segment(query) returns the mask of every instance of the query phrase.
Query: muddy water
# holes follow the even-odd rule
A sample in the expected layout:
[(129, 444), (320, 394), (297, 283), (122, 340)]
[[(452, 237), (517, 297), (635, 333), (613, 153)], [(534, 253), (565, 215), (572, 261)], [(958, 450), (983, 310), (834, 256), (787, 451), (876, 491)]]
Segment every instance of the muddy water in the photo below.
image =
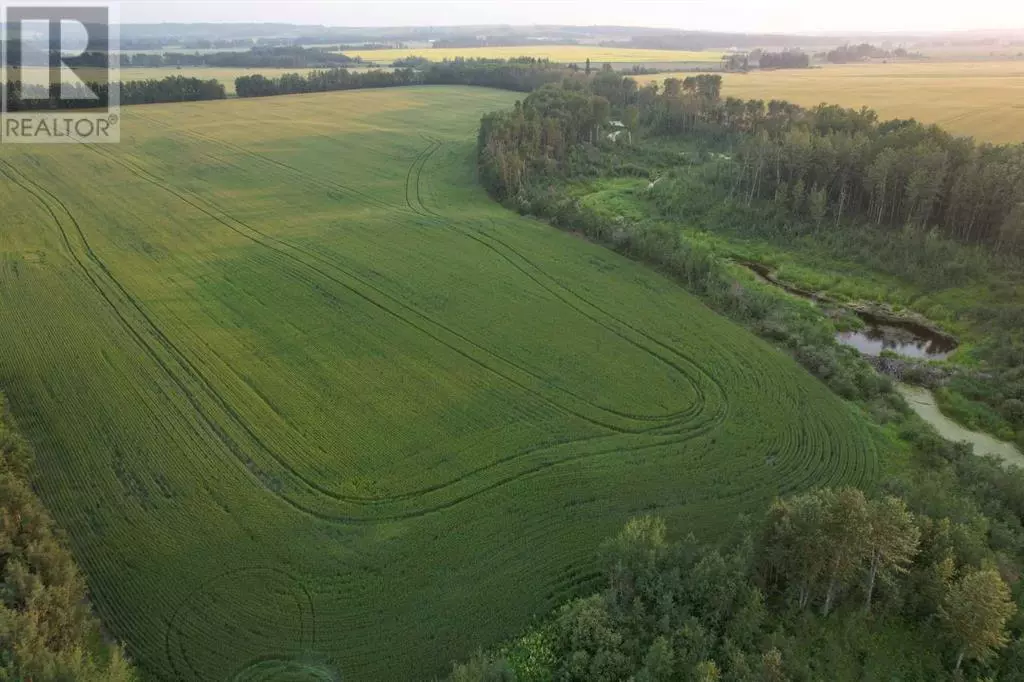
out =
[[(839, 343), (852, 347), (865, 355), (880, 356), (883, 351), (891, 351), (902, 357), (936, 360), (945, 359), (956, 349), (958, 343), (952, 338), (909, 320), (891, 320), (865, 311), (848, 308), (866, 324), (864, 329), (836, 334), (836, 338)], [(760, 263), (745, 261), (737, 262), (756, 274), (759, 280), (782, 289), (796, 296), (812, 301), (840, 305), (813, 292), (789, 285), (775, 278), (771, 269)]]
[(935, 428), (939, 435), (948, 440), (956, 442), (967, 442), (973, 445), (975, 454), (995, 456), (1007, 464), (1024, 467), (1024, 455), (1014, 444), (999, 440), (988, 434), (969, 430), (953, 421), (941, 413), (932, 393), (928, 389), (898, 383), (895, 388), (906, 400), (915, 413)]
[(956, 343), (946, 337), (933, 334), (915, 332), (896, 325), (879, 323), (869, 325), (863, 330), (837, 333), (836, 338), (840, 343), (853, 347), (863, 354), (873, 356), (880, 356), (883, 351), (887, 350), (908, 358), (937, 360), (946, 358), (956, 349)]

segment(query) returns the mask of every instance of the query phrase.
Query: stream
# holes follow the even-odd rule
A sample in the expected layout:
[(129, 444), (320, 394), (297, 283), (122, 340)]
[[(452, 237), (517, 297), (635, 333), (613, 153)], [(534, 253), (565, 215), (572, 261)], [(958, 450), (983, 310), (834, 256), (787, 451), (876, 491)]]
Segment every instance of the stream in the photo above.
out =
[[(857, 315), (866, 325), (864, 329), (839, 333), (835, 336), (838, 342), (856, 349), (862, 354), (876, 357), (886, 350), (908, 358), (929, 360), (946, 358), (956, 349), (957, 343), (953, 338), (910, 320), (901, 320), (881, 316), (833, 301), (819, 294), (790, 285), (777, 279), (769, 267), (759, 263), (746, 261), (735, 261), (754, 273), (759, 280), (812, 302), (841, 306)], [(988, 434), (970, 430), (942, 414), (932, 392), (927, 389), (896, 382), (896, 389), (915, 413), (934, 428), (942, 438), (955, 442), (967, 442), (973, 446), (975, 454), (995, 456), (1005, 464), (1024, 467), (1024, 454), (1014, 444), (1000, 440)]]
[(880, 357), (883, 351), (889, 351), (906, 358), (933, 360), (945, 359), (957, 348), (957, 342), (953, 338), (910, 320), (899, 320), (843, 305), (814, 292), (787, 284), (777, 279), (770, 268), (761, 263), (738, 260), (736, 262), (754, 273), (760, 281), (784, 290), (791, 294), (815, 303), (826, 303), (845, 308), (859, 317), (867, 325), (863, 329), (837, 333), (836, 338), (839, 343), (852, 347), (865, 355)]
[(969, 430), (942, 414), (932, 393), (926, 389), (897, 382), (896, 388), (916, 414), (931, 425), (945, 439), (955, 442), (967, 442), (973, 445), (975, 454), (995, 456), (1007, 464), (1024, 467), (1024, 455), (1014, 444), (999, 440), (988, 434)]

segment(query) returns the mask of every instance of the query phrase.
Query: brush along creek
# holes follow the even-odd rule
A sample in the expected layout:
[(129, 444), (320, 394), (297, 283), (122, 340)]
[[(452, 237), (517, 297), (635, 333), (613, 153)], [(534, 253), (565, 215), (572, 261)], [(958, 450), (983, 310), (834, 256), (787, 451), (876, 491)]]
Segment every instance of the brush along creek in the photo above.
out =
[[(861, 303), (842, 303), (820, 294), (780, 281), (769, 266), (755, 262), (738, 260), (734, 262), (752, 271), (760, 281), (782, 289), (793, 295), (823, 306), (844, 309), (856, 315), (864, 324), (864, 328), (836, 333), (836, 340), (840, 343), (854, 348), (864, 355), (881, 371), (900, 377), (900, 363), (883, 357), (892, 355), (913, 360), (944, 360), (957, 348), (957, 339), (924, 320), (894, 313), (877, 306)], [(994, 456), (1006, 464), (1024, 467), (1024, 454), (1013, 444), (1001, 441), (988, 434), (969, 430), (942, 414), (931, 391), (925, 388), (897, 382), (896, 388), (915, 413), (935, 428), (940, 435), (950, 441), (971, 443), (976, 454)]]

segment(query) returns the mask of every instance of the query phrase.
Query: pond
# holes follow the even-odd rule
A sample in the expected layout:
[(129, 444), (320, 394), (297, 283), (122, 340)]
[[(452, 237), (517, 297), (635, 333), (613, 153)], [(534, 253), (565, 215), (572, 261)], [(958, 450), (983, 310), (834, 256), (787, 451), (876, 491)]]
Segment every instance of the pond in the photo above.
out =
[(939, 334), (925, 327), (911, 323), (884, 322), (867, 313), (856, 312), (866, 325), (865, 329), (838, 333), (836, 337), (840, 343), (853, 347), (865, 355), (880, 356), (883, 351), (887, 350), (904, 357), (919, 359), (945, 359), (958, 347), (955, 341), (947, 336)]
[(1024, 455), (1014, 444), (999, 440), (988, 434), (969, 430), (942, 414), (932, 393), (928, 389), (897, 383), (896, 389), (919, 416), (935, 428), (939, 435), (948, 440), (956, 442), (967, 442), (974, 446), (974, 454), (995, 456), (1007, 464), (1024, 467)]
[[(885, 317), (848, 306), (842, 306), (862, 319), (865, 324), (864, 329), (837, 333), (836, 338), (839, 343), (852, 347), (865, 355), (880, 356), (883, 351), (889, 351), (903, 357), (918, 359), (939, 360), (947, 358), (957, 347), (957, 343), (953, 338), (910, 320), (899, 320)], [(791, 294), (816, 303), (823, 302), (835, 305), (841, 305), (818, 294), (782, 282), (776, 278), (770, 268), (761, 263), (746, 261), (736, 261), (741, 265), (752, 271), (759, 280), (784, 290)]]

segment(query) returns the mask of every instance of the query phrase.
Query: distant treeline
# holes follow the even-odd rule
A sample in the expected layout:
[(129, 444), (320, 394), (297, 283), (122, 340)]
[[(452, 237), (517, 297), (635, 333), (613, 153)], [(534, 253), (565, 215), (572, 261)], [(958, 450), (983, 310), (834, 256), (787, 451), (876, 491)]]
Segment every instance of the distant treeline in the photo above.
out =
[(99, 682), (130, 682), (135, 676), (120, 647), (107, 642), (87, 600), (85, 581), (66, 545), (64, 538), (31, 487), (32, 454), (25, 440), (14, 430), (4, 399), (0, 396), (0, 555), (0, 679), (45, 682), (84, 680)]
[[(223, 99), (227, 96), (224, 87), (219, 81), (177, 76), (170, 76), (159, 80), (132, 81), (120, 83), (120, 104), (125, 105), (146, 104)], [(96, 106), (95, 100), (86, 99), (88, 94), (80, 84), (62, 86), (76, 92), (75, 99), (52, 97), (48, 89), (24, 85), (19, 81), (7, 83), (7, 111), (38, 111), (92, 108)], [(90, 92), (105, 100), (109, 85), (93, 82), (86, 84)]]
[(759, 65), (761, 69), (774, 69), (807, 68), (810, 66), (810, 56), (799, 50), (786, 50), (779, 52), (761, 52), (759, 60)]
[[(207, 53), (195, 52), (131, 53), (121, 52), (118, 57), (120, 66), (124, 68), (198, 67), (244, 68), (301, 68), (330, 67), (359, 64), (362, 60), (323, 48), (307, 48), (299, 46), (259, 46), (243, 51), (211, 52)], [(83, 67), (106, 68), (111, 60), (111, 55), (101, 50), (94, 50), (75, 57), (64, 57), (63, 61), (71, 67)], [(8, 66), (19, 67), (21, 50), (14, 47), (9, 53), (10, 59)]]
[(855, 45), (843, 45), (824, 54), (824, 59), (831, 63), (840, 64), (857, 62), (872, 59), (903, 58), (919, 58), (923, 55), (908, 52), (905, 48), (898, 48), (891, 51), (866, 43)]
[(391, 66), (395, 68), (403, 68), (422, 69), (430, 64), (434, 61), (422, 56), (410, 56), (393, 61)]
[(193, 67), (197, 66), (231, 68), (300, 68), (329, 67), (355, 64), (362, 60), (319, 48), (306, 48), (299, 46), (271, 46), (269, 47), (255, 47), (246, 51), (202, 53), (192, 53), (168, 52), (160, 54), (122, 54), (120, 58), (122, 67), (173, 67), (182, 66)]
[[(529, 92), (545, 84), (556, 82), (575, 73), (573, 69), (535, 58), (522, 58), (511, 60), (462, 59), (440, 62), (419, 62), (421, 69), (402, 68), (392, 71), (376, 70), (353, 72), (343, 68), (314, 70), (307, 74), (293, 73), (271, 78), (258, 74), (236, 78), (236, 89), (238, 97), (255, 97), (342, 90), (420, 85), (467, 85)], [(169, 76), (162, 79), (120, 82), (120, 104), (128, 105), (225, 99), (227, 95), (224, 85), (215, 80), (180, 76)], [(80, 92), (73, 98), (53, 97), (47, 89), (16, 82), (7, 82), (7, 111), (36, 111), (91, 108), (96, 106), (95, 100), (87, 99), (83, 85), (64, 85)], [(105, 101), (108, 88), (106, 84), (89, 82), (88, 89)]]
[(337, 51), (340, 52), (355, 50), (359, 50), (363, 51), (370, 50), (406, 49), (407, 45), (401, 42), (387, 43), (372, 42), (363, 44), (342, 44), (337, 46)]
[(808, 68), (810, 64), (810, 56), (797, 49), (778, 52), (765, 52), (759, 49), (755, 49), (749, 53), (734, 53), (725, 55), (722, 60), (723, 68), (728, 71), (747, 71), (752, 68), (773, 69), (796, 68)]
[(236, 92), (239, 97), (267, 96), (367, 88), (394, 87), (412, 85), (467, 85), (489, 87), (525, 92), (529, 92), (545, 84), (559, 81), (572, 72), (567, 68), (542, 60), (526, 58), (519, 60), (459, 59), (451, 61), (421, 64), (423, 69), (402, 68), (391, 71), (374, 70), (356, 73), (343, 68), (314, 71), (307, 75), (291, 74), (270, 78), (258, 74), (236, 78)]

